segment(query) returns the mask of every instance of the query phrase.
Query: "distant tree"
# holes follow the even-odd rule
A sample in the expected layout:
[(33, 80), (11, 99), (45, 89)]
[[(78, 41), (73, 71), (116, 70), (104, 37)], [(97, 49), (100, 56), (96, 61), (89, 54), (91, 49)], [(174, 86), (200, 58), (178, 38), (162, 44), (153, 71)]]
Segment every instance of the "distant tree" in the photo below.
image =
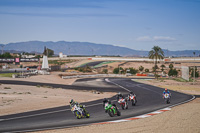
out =
[(145, 72), (149, 72), (149, 69), (147, 68), (146, 67)]
[(119, 72), (119, 68), (115, 68), (113, 71), (114, 74), (118, 74)]
[(165, 67), (167, 67), (163, 64), (159, 67), (163, 68), (160, 70), (163, 72)]
[(158, 68), (157, 63), (158, 59), (163, 59), (164, 57), (164, 53), (162, 49), (158, 46), (154, 46), (150, 52), (149, 50), (149, 55), (147, 56), (151, 59), (155, 59), (155, 63), (154, 67), (155, 71), (154, 70), (156, 76), (156, 69)]
[(126, 71), (121, 67), (119, 68), (115, 68), (113, 71), (114, 74), (124, 74)]
[(157, 69), (159, 69), (158, 65), (155, 65), (153, 68), (152, 66), (153, 72), (156, 72)]
[(132, 68), (129, 68), (131, 74), (135, 74), (139, 71), (138, 70), (131, 67)]
[(176, 69), (171, 68), (168, 73), (169, 76), (176, 76), (177, 78), (178, 72)]
[(1, 55), (0, 54), (0, 58), (12, 58), (13, 56), (8, 52), (5, 53)]
[(36, 55), (35, 58), (41, 58), (41, 56), (40, 55)]
[(54, 55), (54, 51), (48, 48), (46, 48), (43, 53), (43, 54), (49, 56), (47, 57), (52, 57)]
[(50, 49), (47, 48), (48, 57), (52, 57), (54, 55), (54, 51)]
[[(194, 77), (194, 67), (190, 67), (189, 72), (190, 70), (190, 77)], [(195, 67), (195, 77), (199, 77), (199, 70), (198, 72), (197, 67)]]
[(171, 69), (173, 69), (174, 66), (172, 65), (174, 64), (170, 64), (169, 67)]
[(139, 69), (141, 72), (145, 69), (144, 68), (143, 66), (140, 66)]
[(103, 71), (102, 72), (106, 74), (108, 73), (108, 69), (103, 69)]

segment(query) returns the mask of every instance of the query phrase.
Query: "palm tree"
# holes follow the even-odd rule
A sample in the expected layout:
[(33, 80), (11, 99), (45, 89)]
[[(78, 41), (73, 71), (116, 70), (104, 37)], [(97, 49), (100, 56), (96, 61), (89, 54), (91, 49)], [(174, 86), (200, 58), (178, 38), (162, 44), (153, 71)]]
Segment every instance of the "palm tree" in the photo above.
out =
[(167, 67), (163, 64), (159, 67), (163, 68), (161, 69), (162, 71), (163, 72), (165, 67)]
[[(150, 52), (149, 50), (149, 59), (155, 59), (155, 66), (154, 64), (155, 69), (157, 69), (157, 66), (156, 68), (158, 59), (163, 59), (164, 57), (164, 53), (162, 49), (158, 46), (154, 46)], [(155, 77), (156, 75), (156, 70), (155, 71)]]

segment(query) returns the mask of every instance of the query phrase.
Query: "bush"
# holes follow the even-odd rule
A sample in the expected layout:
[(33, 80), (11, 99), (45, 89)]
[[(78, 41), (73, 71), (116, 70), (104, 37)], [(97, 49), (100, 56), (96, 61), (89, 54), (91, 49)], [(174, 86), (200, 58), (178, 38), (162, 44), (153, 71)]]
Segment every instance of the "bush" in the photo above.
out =
[(168, 73), (169, 76), (176, 76), (177, 78), (178, 72), (176, 69), (171, 68)]
[(103, 71), (102, 72), (106, 74), (108, 73), (108, 69), (103, 69)]
[(135, 74), (139, 71), (138, 70), (133, 68), (129, 68), (131, 74)]
[(170, 64), (169, 67), (171, 69), (174, 67), (173, 64)]
[(149, 72), (149, 68), (148, 70), (146, 67), (145, 72)]
[[(191, 67), (189, 71), (190, 71), (190, 77), (193, 78), (194, 76), (194, 67)], [(198, 72), (197, 67), (195, 67), (195, 77), (199, 77), (199, 70)]]
[(156, 64), (153, 68), (152, 66), (153, 72), (156, 72), (157, 68), (158, 70), (159, 68)]
[(140, 66), (139, 69), (141, 72), (145, 69), (144, 68), (143, 66)]
[(119, 68), (115, 68), (113, 71), (114, 74), (118, 74), (119, 72)]

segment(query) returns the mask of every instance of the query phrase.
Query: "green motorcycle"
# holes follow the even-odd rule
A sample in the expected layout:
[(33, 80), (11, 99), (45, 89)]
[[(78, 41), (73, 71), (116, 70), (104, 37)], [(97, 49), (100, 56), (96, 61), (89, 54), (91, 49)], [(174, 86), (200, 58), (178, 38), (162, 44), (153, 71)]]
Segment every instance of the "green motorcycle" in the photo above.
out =
[(112, 117), (116, 115), (119, 116), (121, 115), (121, 113), (116, 106), (108, 103), (105, 103), (105, 109), (106, 113), (108, 113), (110, 117)]

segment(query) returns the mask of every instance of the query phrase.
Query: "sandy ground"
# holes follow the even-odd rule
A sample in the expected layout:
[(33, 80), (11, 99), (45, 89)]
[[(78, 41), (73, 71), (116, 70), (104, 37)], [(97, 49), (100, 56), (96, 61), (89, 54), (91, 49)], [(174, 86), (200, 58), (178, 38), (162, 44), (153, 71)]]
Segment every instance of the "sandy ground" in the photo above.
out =
[[(70, 99), (73, 99), (79, 102), (86, 102), (104, 98), (107, 97), (111, 97), (115, 94), (113, 93), (104, 93), (96, 94), (91, 91), (83, 91), (67, 90), (60, 88), (53, 88), (49, 86), (31, 86), (19, 85), (1, 84), (0, 87), (0, 115), (4, 115), (9, 114), (25, 112), (29, 111), (42, 109), (61, 106), (64, 106), (69, 104)], [(49, 83), (66, 84), (70, 85), (77, 79), (62, 79), (56, 75), (59, 73), (52, 73), (52, 75), (45, 75), (33, 76), (29, 78), (22, 79), (2, 78), (1, 76), (0, 80), (17, 80), (24, 81), (39, 82)]]

